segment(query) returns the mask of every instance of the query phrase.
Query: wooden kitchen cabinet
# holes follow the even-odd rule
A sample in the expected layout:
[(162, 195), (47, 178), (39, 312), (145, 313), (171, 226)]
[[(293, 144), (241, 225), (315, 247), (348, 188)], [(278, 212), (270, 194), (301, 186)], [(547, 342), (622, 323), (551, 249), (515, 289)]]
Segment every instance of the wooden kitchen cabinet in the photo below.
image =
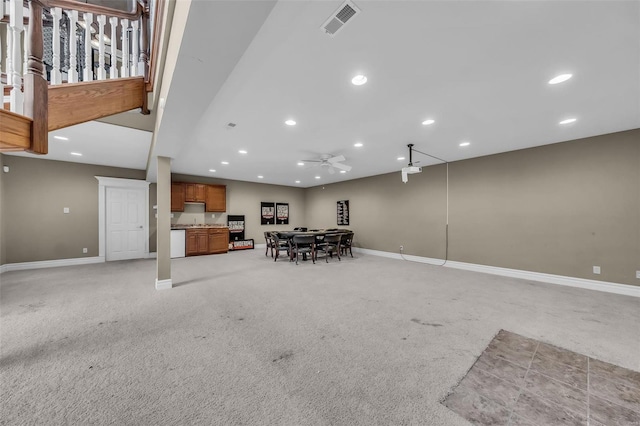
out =
[(194, 228), (186, 230), (186, 248), (185, 252), (186, 256), (203, 255), (209, 254), (226, 253), (228, 250), (228, 243), (229, 239), (228, 232), (228, 228)]
[(185, 183), (185, 202), (205, 202), (205, 188), (207, 185), (195, 183)]
[(229, 236), (228, 228), (210, 228), (208, 235), (208, 246), (209, 254), (224, 253), (228, 252)]
[(226, 212), (226, 185), (205, 185), (205, 212)]
[(185, 185), (181, 183), (171, 183), (171, 212), (180, 212), (184, 211), (185, 195)]
[(196, 228), (192, 229), (186, 229), (186, 246), (185, 251), (186, 256), (200, 255), (205, 254), (209, 254), (209, 246), (208, 229), (204, 228)]

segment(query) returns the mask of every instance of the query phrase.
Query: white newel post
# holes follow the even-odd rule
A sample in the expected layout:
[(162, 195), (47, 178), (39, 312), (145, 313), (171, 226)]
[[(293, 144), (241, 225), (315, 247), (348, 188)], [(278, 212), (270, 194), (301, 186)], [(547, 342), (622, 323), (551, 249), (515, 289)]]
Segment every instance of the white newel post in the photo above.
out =
[(105, 64), (106, 66), (105, 57), (105, 49), (104, 30), (104, 26), (106, 22), (106, 18), (105, 15), (98, 15), (97, 20), (99, 29), (98, 34), (99, 65), (98, 72), (98, 80), (106, 80), (106, 73)]
[(132, 21), (131, 26), (132, 24), (132, 44), (132, 59), (131, 61), (133, 65), (131, 68), (131, 76), (138, 76), (139, 47), (139, 30), (138, 32), (139, 25), (139, 21)]
[(77, 61), (77, 33), (76, 31), (78, 19), (78, 11), (65, 11), (65, 14), (68, 16), (70, 24), (69, 39), (69, 60), (68, 83), (74, 83), (78, 82)]
[(121, 32), (122, 36), (122, 52), (121, 73), (121, 77), (130, 77), (129, 47), (129, 19), (123, 19)]
[(53, 85), (61, 84), (60, 59), (60, 20), (62, 16), (62, 10), (58, 7), (51, 8), (51, 14), (53, 18), (52, 52), (52, 68), (50, 79), (50, 83)]
[(118, 78), (117, 55), (117, 33), (118, 17), (110, 17), (109, 21), (111, 29), (111, 57), (110, 74), (110, 78), (113, 79)]
[(85, 25), (85, 64), (83, 76), (83, 81), (92, 81), (93, 79), (92, 54), (91, 39), (91, 25), (93, 21), (93, 13), (83, 13), (83, 17)]
[(11, 57), (11, 68), (9, 68), (7, 74), (11, 73), (11, 81), (12, 89), (10, 93), (11, 111), (19, 114), (23, 114), (23, 94), (21, 90), (22, 82), (22, 73), (21, 34), (23, 30), (23, 5), (22, 1), (14, 0), (10, 2), (10, 25), (8, 34), (11, 38), (11, 44), (8, 58)]

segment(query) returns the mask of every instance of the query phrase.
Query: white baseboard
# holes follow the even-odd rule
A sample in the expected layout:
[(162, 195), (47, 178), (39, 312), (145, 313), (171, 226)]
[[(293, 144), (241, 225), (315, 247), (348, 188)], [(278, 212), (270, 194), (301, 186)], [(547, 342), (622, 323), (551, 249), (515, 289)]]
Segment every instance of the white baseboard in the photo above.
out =
[(572, 277), (520, 270), (453, 261), (444, 262), (444, 259), (438, 259), (409, 255), (405, 255), (401, 256), (400, 254), (375, 250), (354, 247), (353, 251), (365, 254), (403, 260), (429, 264), (490, 274), (541, 282), (612, 293), (636, 297), (640, 297), (640, 286), (637, 286)]
[(148, 254), (147, 252), (145, 258), (149, 259), (153, 258), (157, 258), (157, 252), (149, 252)]
[(254, 244), (254, 249), (260, 249), (265, 248), (266, 250), (266, 243), (261, 243), (263, 244)]
[(156, 290), (162, 290), (171, 289), (172, 287), (172, 279), (158, 280), (157, 278), (156, 281), (155, 286)]
[(5, 264), (0, 267), (0, 273), (14, 271), (36, 269), (46, 268), (67, 266), (88, 264), (101, 263), (105, 263), (105, 258), (101, 256), (96, 256), (94, 257), (76, 258), (53, 260)]

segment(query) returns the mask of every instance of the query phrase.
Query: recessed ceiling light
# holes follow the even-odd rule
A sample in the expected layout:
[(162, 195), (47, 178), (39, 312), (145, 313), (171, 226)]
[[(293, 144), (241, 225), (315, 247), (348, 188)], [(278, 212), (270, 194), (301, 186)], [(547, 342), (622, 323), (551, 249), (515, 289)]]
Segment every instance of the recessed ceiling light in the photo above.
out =
[(293, 119), (289, 119), (285, 121), (285, 124), (289, 126), (293, 126), (296, 125), (296, 121), (292, 120)]
[(76, 152), (72, 152), (69, 154), (76, 156), (81, 156), (84, 154)]
[(228, 165), (230, 163), (226, 161), (221, 161), (221, 164), (226, 165)]
[(470, 145), (470, 142), (463, 142), (458, 145), (461, 147), (465, 147)]
[(341, 170), (340, 172), (341, 174), (345, 174), (347, 172), (345, 170)]
[(568, 118), (570, 119), (566, 119), (559, 122), (559, 124), (569, 124), (574, 122), (578, 120), (575, 118)]
[(209, 169), (209, 172), (216, 172), (216, 170), (214, 169)]
[(239, 150), (238, 152), (241, 154), (247, 154), (247, 151), (245, 150)]
[(297, 165), (300, 166), (304, 166), (305, 163), (303, 162), (298, 162)]
[(572, 77), (572, 74), (561, 74), (549, 80), (548, 84), (556, 84), (561, 83), (568, 80)]
[(354, 147), (362, 147), (363, 145), (363, 143), (359, 142), (358, 142), (354, 144)]
[(297, 180), (294, 182), (298, 184), (302, 181)]
[(367, 77), (363, 75), (357, 75), (351, 79), (353, 85), (362, 85), (366, 83), (367, 81)]
[(397, 159), (398, 161), (405, 160), (405, 157), (398, 157)]
[(263, 176), (261, 175), (256, 176), (260, 179), (263, 179)]
[(66, 137), (62, 136), (54, 136), (54, 139), (62, 140), (66, 141), (70, 140)]
[(322, 177), (318, 176), (315, 176), (315, 179), (319, 179)]
[(436, 122), (434, 121), (436, 120), (431, 119), (427, 119), (422, 122), (422, 125), (430, 125)]

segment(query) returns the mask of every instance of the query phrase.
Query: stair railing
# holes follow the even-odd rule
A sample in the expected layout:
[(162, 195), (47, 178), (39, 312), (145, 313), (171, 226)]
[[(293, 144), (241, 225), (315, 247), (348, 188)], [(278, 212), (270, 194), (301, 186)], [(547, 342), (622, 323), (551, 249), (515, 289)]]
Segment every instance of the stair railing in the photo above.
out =
[[(133, 11), (127, 12), (96, 5), (67, 0), (0, 0), (0, 22), (8, 24), (6, 32), (6, 45), (0, 39), (0, 55), (5, 54), (5, 67), (0, 74), (0, 92), (3, 96), (0, 108), (4, 108), (7, 100), (11, 112), (32, 116), (25, 109), (25, 96), (39, 97), (39, 93), (27, 94), (26, 81), (29, 73), (41, 76), (51, 85), (141, 76), (149, 83), (149, 33), (152, 29), (149, 20), (155, 0), (137, 0)], [(4, 98), (3, 78), (10, 89), (8, 99)], [(35, 99), (29, 99), (26, 103), (33, 103)], [(23, 76), (26, 89), (23, 93)]]

